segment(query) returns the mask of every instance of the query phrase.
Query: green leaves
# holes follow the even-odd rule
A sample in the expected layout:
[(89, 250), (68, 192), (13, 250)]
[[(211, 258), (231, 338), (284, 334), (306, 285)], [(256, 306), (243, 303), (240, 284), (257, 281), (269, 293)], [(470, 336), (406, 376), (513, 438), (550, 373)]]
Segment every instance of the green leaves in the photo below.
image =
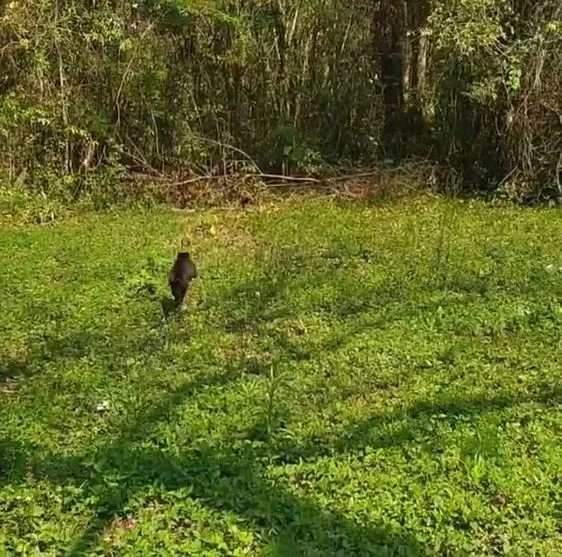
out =
[(505, 35), (502, 23), (506, 16), (510, 11), (509, 3), (505, 0), (452, 0), (454, 1), (439, 2), (429, 19), (431, 23), (437, 46), (444, 50), (449, 50), (458, 55), (467, 57), (471, 56), (477, 51), (490, 49), (496, 46)]

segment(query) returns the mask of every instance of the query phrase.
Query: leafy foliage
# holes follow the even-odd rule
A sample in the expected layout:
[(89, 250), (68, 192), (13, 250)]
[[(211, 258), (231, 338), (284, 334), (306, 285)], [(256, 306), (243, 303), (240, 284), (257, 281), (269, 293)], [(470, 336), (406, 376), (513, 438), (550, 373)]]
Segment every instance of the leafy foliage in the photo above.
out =
[(561, 102), (558, 81), (562, 44), (561, 7), (551, 0), (484, 0), (400, 2), (301, 2), (286, 0), (270, 3), (209, 0), (152, 0), (99, 2), (36, 0), (3, 2), (0, 31), (0, 138), (0, 166), (3, 182), (44, 195), (61, 190), (63, 202), (106, 188), (111, 179), (116, 183), (106, 197), (111, 197), (123, 178), (132, 172), (226, 174), (230, 160), (241, 157), (269, 172), (321, 174), (334, 165), (368, 165), (379, 159), (427, 155), (453, 166), (471, 186), (499, 187), (513, 197), (561, 195), (557, 165), (562, 147)]

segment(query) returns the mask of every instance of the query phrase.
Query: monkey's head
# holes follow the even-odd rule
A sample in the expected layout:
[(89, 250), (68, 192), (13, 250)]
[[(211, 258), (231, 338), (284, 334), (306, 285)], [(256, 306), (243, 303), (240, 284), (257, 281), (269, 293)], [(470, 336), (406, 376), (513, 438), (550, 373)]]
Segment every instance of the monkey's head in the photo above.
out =
[(178, 252), (177, 258), (180, 259), (189, 259), (190, 257), (190, 256), (189, 252)]

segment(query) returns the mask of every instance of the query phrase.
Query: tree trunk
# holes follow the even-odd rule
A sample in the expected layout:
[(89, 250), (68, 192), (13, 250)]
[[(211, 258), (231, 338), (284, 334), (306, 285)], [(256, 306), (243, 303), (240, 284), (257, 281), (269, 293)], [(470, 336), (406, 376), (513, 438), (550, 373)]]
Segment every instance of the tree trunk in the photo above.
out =
[(405, 17), (406, 13), (404, 0), (380, 0), (376, 2), (372, 25), (373, 47), (380, 64), (381, 80), (383, 88), (384, 112), (384, 118), (383, 141), (385, 150), (396, 158), (400, 158), (402, 154), (402, 126), (404, 107), (404, 63), (403, 54), (405, 34)]

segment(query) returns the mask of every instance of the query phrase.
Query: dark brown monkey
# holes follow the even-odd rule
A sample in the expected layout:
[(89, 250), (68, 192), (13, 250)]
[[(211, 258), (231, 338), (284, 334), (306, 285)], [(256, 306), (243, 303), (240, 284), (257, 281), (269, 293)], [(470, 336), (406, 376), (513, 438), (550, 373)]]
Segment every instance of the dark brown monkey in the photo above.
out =
[(168, 278), (168, 280), (175, 302), (184, 310), (184, 301), (190, 282), (198, 276), (197, 270), (188, 252), (179, 252), (170, 272)]

